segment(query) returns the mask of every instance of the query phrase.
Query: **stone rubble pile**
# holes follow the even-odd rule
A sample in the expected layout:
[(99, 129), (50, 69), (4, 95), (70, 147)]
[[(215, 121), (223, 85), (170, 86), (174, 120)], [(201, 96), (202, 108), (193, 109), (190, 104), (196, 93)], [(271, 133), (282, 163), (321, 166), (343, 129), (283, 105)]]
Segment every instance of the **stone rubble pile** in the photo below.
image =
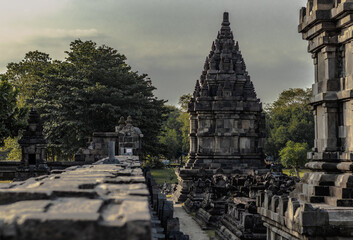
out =
[(216, 229), (216, 238), (224, 240), (247, 239), (266, 239), (266, 229), (263, 225), (261, 217), (257, 212), (256, 199), (258, 192), (269, 191), (279, 195), (287, 196), (294, 189), (298, 179), (283, 174), (279, 175), (268, 172), (267, 174), (259, 175), (235, 175), (229, 176), (219, 173), (211, 177), (207, 177), (195, 179), (187, 199), (185, 202), (184, 207), (187, 212), (196, 212), (195, 219), (203, 229)]

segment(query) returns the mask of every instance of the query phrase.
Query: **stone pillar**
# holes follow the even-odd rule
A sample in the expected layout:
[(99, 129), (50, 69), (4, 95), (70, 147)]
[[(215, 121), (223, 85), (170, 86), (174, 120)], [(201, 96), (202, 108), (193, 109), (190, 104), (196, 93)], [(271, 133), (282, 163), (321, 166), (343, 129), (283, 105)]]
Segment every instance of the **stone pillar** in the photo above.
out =
[(109, 144), (109, 160), (114, 160), (115, 158), (115, 143), (114, 141), (110, 141)]
[(185, 166), (186, 168), (190, 168), (194, 162), (195, 160), (195, 155), (197, 151), (197, 139), (196, 132), (197, 134), (198, 123), (197, 118), (195, 114), (190, 114), (190, 119), (189, 117), (190, 125), (190, 135), (189, 133), (190, 145), (189, 155), (188, 157), (189, 159)]
[(323, 151), (331, 152), (339, 150), (338, 149), (337, 143), (338, 137), (338, 131), (337, 133), (338, 127), (338, 116), (337, 107), (338, 107), (336, 102), (327, 102), (322, 105), (324, 114), (323, 125), (324, 129), (320, 129), (319, 131), (323, 131), (324, 133), (323, 146)]

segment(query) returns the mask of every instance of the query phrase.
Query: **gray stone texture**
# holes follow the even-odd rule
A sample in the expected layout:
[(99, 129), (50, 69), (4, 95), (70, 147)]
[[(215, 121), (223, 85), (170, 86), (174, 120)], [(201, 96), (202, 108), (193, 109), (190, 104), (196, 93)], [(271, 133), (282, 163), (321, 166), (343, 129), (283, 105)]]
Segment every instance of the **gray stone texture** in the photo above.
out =
[(151, 175), (149, 168), (145, 168), (144, 173), (146, 180), (147, 185), (150, 193), (150, 202), (152, 217), (152, 224), (155, 231), (153, 234), (153, 238), (156, 239), (182, 240), (189, 240), (189, 236), (181, 232), (180, 229), (179, 219), (174, 217), (174, 206), (172, 201), (167, 200), (166, 195), (161, 192), (157, 184)]
[(29, 114), (28, 125), (22, 137), (18, 142), (21, 147), (22, 153), (22, 157), (20, 166), (16, 170), (16, 180), (23, 180), (28, 178), (47, 174), (49, 173), (49, 169), (46, 162), (46, 155), (47, 141), (43, 133), (43, 129), (39, 114), (35, 108), (32, 108)]
[(216, 39), (212, 44), (211, 50), (206, 59), (200, 79), (196, 83), (195, 90), (188, 106), (188, 111), (190, 115), (190, 148), (188, 161), (180, 172), (180, 181), (177, 199), (184, 202), (192, 184), (192, 178), (199, 169), (206, 169), (205, 174), (213, 175), (216, 169), (221, 169), (226, 173), (242, 172), (246, 173), (263, 166), (263, 152), (262, 152), (265, 128), (264, 116), (262, 112), (262, 104), (256, 96), (253, 84), (246, 70), (245, 62), (239, 49), (238, 42), (234, 41), (233, 34), (229, 26), (230, 25), (228, 13), (225, 11), (221, 28)]
[(262, 193), (258, 198), (258, 208), (268, 230), (268, 239), (304, 239), (308, 240), (319, 239), (352, 239), (353, 230), (353, 193), (353, 143), (352, 139), (353, 133), (352, 109), (353, 97), (353, 86), (352, 25), (353, 21), (352, 16), (353, 0), (308, 0), (307, 7), (300, 9), (300, 23), (298, 29), (304, 40), (308, 41), (308, 50), (314, 61), (315, 81), (312, 87), (313, 93), (311, 100), (315, 122), (315, 138), (314, 147), (308, 155), (309, 162), (306, 166), (313, 171), (306, 174), (287, 200), (279, 198), (268, 193)]
[(47, 175), (7, 184), (1, 184), (0, 189), (0, 238), (15, 240), (24, 239), (28, 240), (33, 239), (128, 239), (152, 239), (151, 220), (148, 197), (149, 193), (146, 186), (144, 177), (138, 160), (121, 158), (121, 164), (101, 164), (77, 166), (62, 170), (60, 174)]
[(142, 141), (143, 135), (140, 129), (132, 125), (132, 119), (129, 115), (126, 121), (121, 117), (118, 124), (115, 128), (115, 132), (94, 132), (93, 134), (92, 141), (89, 142), (87, 148), (80, 148), (75, 156), (75, 161), (93, 162), (98, 160), (109, 156), (109, 147), (112, 143), (115, 143), (115, 154), (120, 155), (139, 156), (142, 145)]

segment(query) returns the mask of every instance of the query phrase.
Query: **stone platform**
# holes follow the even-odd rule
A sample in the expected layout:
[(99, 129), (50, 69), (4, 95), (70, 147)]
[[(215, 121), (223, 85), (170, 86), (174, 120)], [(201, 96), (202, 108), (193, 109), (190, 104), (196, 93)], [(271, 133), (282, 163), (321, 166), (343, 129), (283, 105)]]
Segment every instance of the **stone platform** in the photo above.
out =
[(18, 240), (23, 239), (29, 240), (34, 239), (117, 239), (152, 239), (151, 218), (148, 199), (149, 195), (139, 161), (131, 159), (121, 159), (121, 164), (101, 164), (77, 166), (71, 167), (64, 170), (56, 170), (52, 174), (13, 183), (0, 185), (0, 239)]

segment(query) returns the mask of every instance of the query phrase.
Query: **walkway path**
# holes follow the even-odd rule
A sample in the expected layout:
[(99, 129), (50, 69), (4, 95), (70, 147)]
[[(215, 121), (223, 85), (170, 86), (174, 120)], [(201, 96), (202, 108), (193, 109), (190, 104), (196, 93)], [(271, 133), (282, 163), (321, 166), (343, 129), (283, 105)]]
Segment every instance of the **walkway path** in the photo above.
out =
[(174, 203), (174, 217), (178, 217), (180, 222), (180, 231), (184, 233), (185, 234), (189, 235), (190, 239), (191, 240), (209, 240), (209, 238), (207, 235), (190, 215), (186, 213), (181, 204), (178, 204)]

